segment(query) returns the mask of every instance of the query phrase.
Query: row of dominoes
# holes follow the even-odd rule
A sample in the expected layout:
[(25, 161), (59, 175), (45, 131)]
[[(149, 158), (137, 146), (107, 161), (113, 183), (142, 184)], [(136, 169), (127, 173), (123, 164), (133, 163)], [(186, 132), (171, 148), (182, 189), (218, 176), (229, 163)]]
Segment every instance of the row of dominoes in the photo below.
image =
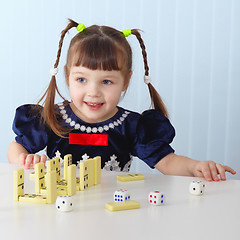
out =
[[(76, 189), (78, 192), (78, 190), (82, 191), (94, 185), (100, 184), (101, 182), (101, 157), (97, 156), (97, 157), (89, 159), (84, 160), (80, 162), (80, 177), (76, 177)], [(73, 155), (69, 154), (64, 156), (64, 172), (62, 181), (61, 178), (60, 157), (56, 157), (47, 161), (46, 163), (47, 167), (47, 171), (56, 171), (56, 174), (57, 186), (59, 194), (57, 195), (67, 195), (63, 193), (65, 188), (66, 189), (69, 179), (68, 174), (68, 166), (73, 165), (72, 162), (72, 156)], [(36, 170), (30, 174), (30, 178), (34, 178), (35, 180), (35, 174)]]
[[(101, 158), (102, 157), (98, 156), (97, 157), (84, 160), (80, 162), (80, 170), (79, 177), (76, 178), (76, 190), (78, 190), (82, 191), (94, 185), (100, 184), (101, 182)], [(68, 173), (67, 169), (72, 163), (72, 156), (73, 155), (69, 154), (64, 156), (64, 180), (60, 181), (59, 180), (59, 185), (64, 185), (66, 181), (68, 178)]]
[[(87, 188), (100, 183), (101, 181), (101, 158), (97, 157), (90, 159), (85, 160), (80, 163), (80, 176), (78, 179), (76, 176), (76, 165), (72, 164), (72, 156), (73, 155), (69, 154), (64, 157), (64, 178), (65, 179), (61, 180), (60, 167), (60, 158), (55, 158), (47, 161), (47, 172), (45, 173), (44, 163), (35, 164), (35, 170), (33, 175), (35, 182), (35, 194), (24, 194), (24, 169), (19, 169), (14, 171), (14, 200), (17, 201), (33, 202), (40, 203), (53, 203), (56, 201), (57, 195), (66, 195), (71, 196), (75, 194), (77, 190), (84, 190)], [(46, 177), (46, 185), (45, 182), (45, 175)]]
[[(57, 197), (56, 175), (56, 171), (47, 172), (46, 177), (46, 193), (45, 195), (41, 194), (25, 194), (24, 187), (24, 169), (19, 169), (14, 171), (14, 177), (13, 181), (14, 185), (13, 197), (15, 201), (30, 202), (47, 204), (45, 203), (51, 204), (55, 202)], [(45, 187), (45, 180), (40, 177), (38, 183), (35, 184), (35, 188), (37, 184), (38, 184)]]

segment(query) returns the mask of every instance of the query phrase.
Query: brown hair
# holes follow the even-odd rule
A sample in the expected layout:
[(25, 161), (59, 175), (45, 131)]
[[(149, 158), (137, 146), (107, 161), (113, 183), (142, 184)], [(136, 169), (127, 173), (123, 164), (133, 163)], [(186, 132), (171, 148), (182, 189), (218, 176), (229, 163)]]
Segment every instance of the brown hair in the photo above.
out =
[[(113, 70), (119, 70), (127, 80), (132, 68), (132, 51), (128, 42), (122, 32), (110, 27), (93, 25), (87, 28), (81, 32), (75, 35), (71, 41), (68, 51), (66, 64), (64, 68), (65, 72), (65, 78), (68, 85), (70, 70), (72, 66), (83, 66), (93, 70), (97, 69), (110, 71)], [(56, 92), (65, 100), (58, 90), (56, 82), (56, 77), (52, 76), (49, 86), (39, 101), (38, 104), (43, 100), (43, 106), (42, 116), (43, 122), (49, 126), (56, 134), (62, 137), (70, 131), (63, 127), (59, 123), (54, 103), (55, 99), (55, 94)], [(150, 82), (148, 86), (151, 98), (151, 101), (154, 108), (159, 111), (167, 117), (168, 117), (168, 113), (160, 96)], [(77, 26), (79, 24), (69, 18), (69, 23), (66, 28), (62, 31), (56, 60), (53, 68), (58, 68), (64, 38), (67, 32), (72, 28)], [(147, 61), (147, 55), (144, 43), (138, 30), (134, 29), (130, 31), (138, 39), (142, 52), (144, 62), (145, 74), (147, 77), (149, 73), (149, 69)], [(124, 84), (128, 85), (128, 81)]]

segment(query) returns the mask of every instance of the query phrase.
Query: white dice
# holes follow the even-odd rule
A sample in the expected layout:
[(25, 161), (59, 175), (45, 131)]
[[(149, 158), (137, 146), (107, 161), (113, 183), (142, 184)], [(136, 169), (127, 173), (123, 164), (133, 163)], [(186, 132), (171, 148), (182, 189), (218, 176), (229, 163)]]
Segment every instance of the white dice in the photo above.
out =
[(65, 212), (72, 211), (74, 206), (73, 205), (73, 198), (70, 196), (58, 196), (56, 202), (56, 206), (57, 210), (62, 211), (60, 212)]
[(127, 190), (120, 189), (120, 190), (115, 191), (114, 196), (114, 202), (124, 202), (122, 201), (130, 200), (130, 196)]
[(194, 195), (202, 195), (204, 192), (205, 188), (205, 184), (201, 181), (192, 181), (190, 184), (189, 188), (189, 192)]
[(162, 205), (164, 202), (164, 194), (162, 192), (158, 191), (153, 191), (155, 192), (150, 192), (148, 198), (149, 203), (153, 205)]

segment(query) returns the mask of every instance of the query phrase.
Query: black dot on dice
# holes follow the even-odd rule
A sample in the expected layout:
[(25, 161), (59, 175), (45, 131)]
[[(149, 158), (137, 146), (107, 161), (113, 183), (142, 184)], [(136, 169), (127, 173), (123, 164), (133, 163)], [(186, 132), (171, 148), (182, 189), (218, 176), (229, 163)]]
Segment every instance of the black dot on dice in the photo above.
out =
[(64, 204), (65, 204), (65, 201), (61, 202)]
[(60, 209), (60, 206), (56, 207), (59, 209)]
[(194, 192), (196, 189), (197, 188), (193, 188)]
[(72, 203), (70, 203), (70, 206), (72, 206)]

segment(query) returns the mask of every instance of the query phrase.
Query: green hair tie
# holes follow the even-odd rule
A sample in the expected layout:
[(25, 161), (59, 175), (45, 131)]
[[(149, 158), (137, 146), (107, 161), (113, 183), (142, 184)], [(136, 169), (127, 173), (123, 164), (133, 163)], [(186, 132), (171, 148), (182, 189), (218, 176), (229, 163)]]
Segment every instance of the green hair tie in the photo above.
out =
[(127, 36), (131, 35), (131, 29), (126, 29), (121, 32), (123, 33), (125, 37), (129, 37)]
[(84, 24), (80, 23), (79, 23), (77, 27), (76, 27), (79, 32), (81, 32), (86, 28)]

